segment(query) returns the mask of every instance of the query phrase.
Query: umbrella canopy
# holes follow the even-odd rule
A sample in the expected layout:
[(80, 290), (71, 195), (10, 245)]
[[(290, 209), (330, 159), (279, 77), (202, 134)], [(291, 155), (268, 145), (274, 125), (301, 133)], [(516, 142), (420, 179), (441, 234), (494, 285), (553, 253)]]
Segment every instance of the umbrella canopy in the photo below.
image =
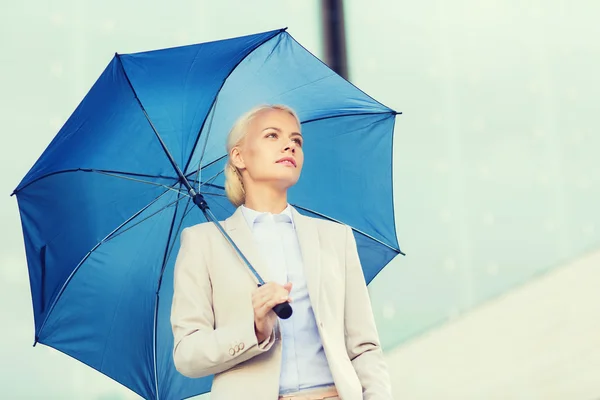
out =
[(259, 104), (286, 104), (297, 111), (303, 127), (305, 163), (299, 183), (288, 191), (288, 201), (305, 215), (337, 221), (353, 227), (366, 280), (370, 281), (400, 250), (396, 239), (392, 192), (392, 139), (396, 112), (378, 102), (330, 70), (282, 29), (239, 38), (126, 55), (116, 54), (94, 85), (15, 191), (22, 222), (35, 319), (35, 341), (53, 347), (89, 365), (146, 398), (167, 399), (184, 398), (210, 391), (211, 378), (189, 379), (176, 372), (172, 359), (173, 339), (169, 320), (173, 286), (173, 271), (181, 229), (207, 220), (195, 205), (184, 183), (186, 178), (197, 192), (202, 193), (217, 219), (225, 219), (235, 210), (224, 195), (225, 140), (231, 126), (242, 113)]

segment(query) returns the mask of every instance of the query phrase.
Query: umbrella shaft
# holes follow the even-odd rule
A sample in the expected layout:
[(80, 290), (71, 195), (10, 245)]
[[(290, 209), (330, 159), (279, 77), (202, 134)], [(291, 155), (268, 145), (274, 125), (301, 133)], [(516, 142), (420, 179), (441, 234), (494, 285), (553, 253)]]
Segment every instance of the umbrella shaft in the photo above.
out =
[(204, 215), (206, 219), (214, 224), (224, 237), (230, 244), (258, 281), (259, 286), (264, 285), (265, 283), (258, 273), (252, 266), (248, 260), (228, 234), (225, 231), (212, 212), (209, 208), (202, 194), (196, 193), (194, 189), (190, 189), (190, 194), (192, 197), (195, 204), (200, 208)]

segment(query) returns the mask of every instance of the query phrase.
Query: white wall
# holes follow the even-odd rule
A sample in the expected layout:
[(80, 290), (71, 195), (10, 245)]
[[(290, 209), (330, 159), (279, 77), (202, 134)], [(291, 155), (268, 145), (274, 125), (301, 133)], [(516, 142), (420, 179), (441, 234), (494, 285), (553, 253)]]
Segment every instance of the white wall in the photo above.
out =
[(391, 352), (388, 356), (396, 399), (569, 399), (600, 399), (600, 250), (556, 269), (501, 297), (481, 306), (463, 317), (428, 333)]

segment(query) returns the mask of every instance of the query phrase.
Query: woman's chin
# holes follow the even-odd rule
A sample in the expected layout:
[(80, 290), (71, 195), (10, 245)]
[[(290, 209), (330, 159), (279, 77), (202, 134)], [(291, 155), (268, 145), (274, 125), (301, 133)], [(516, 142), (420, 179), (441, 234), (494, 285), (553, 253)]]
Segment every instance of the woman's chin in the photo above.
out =
[(295, 185), (299, 181), (299, 176), (295, 173), (286, 173), (284, 174), (280, 173), (278, 174), (274, 174), (264, 175), (260, 177), (256, 177), (254, 181), (256, 185), (264, 187), (269, 187), (273, 188), (277, 190), (286, 190)]
[(286, 190), (290, 188), (295, 185), (298, 181), (298, 177), (291, 177), (287, 176), (285, 177), (279, 177), (273, 180), (272, 182), (273, 186), (279, 189), (280, 190)]
[(279, 183), (280, 188), (287, 190), (292, 187), (297, 183), (297, 180), (291, 180), (287, 181), (284, 181)]

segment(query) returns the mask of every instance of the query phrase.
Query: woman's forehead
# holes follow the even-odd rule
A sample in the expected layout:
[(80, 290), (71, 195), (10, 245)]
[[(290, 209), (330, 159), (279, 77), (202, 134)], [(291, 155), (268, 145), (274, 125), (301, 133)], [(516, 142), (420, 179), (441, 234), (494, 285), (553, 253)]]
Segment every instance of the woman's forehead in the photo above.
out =
[(270, 109), (268, 110), (263, 110), (256, 115), (251, 122), (251, 126), (252, 126), (261, 130), (269, 127), (278, 128), (283, 128), (287, 125), (292, 125), (295, 127), (299, 127), (296, 118), (291, 114), (284, 110)]

